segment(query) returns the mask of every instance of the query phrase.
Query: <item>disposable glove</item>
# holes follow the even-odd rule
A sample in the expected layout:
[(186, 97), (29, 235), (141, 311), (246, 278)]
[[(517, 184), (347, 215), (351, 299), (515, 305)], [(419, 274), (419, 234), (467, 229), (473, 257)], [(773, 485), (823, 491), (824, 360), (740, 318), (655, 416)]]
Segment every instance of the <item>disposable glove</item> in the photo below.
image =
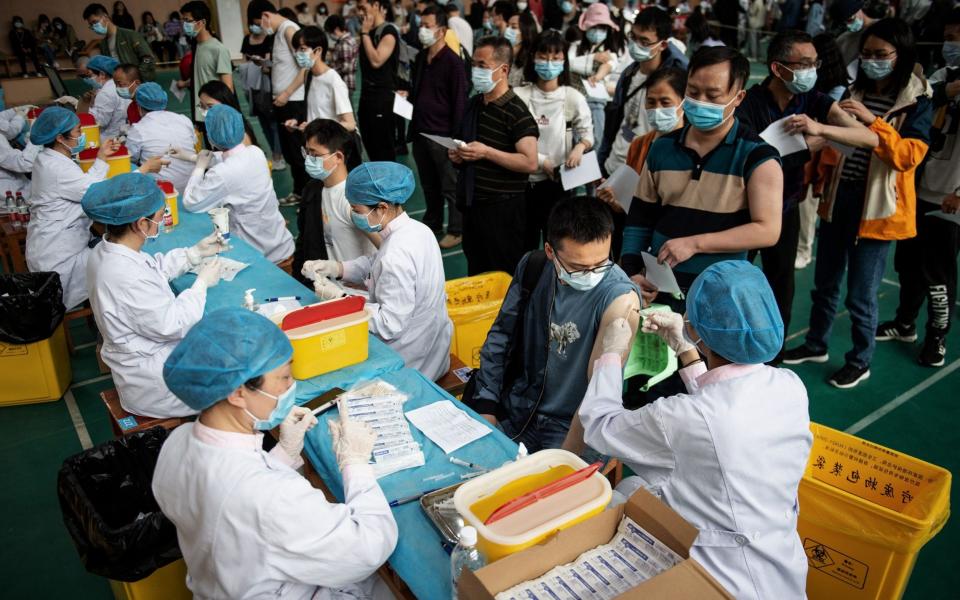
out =
[(313, 260), (305, 262), (301, 270), (301, 274), (305, 277), (312, 280), (318, 279), (322, 276), (328, 277), (334, 279), (341, 277), (341, 266), (339, 262), (334, 260)]
[(55, 99), (54, 103), (62, 105), (68, 105), (75, 109), (78, 107), (79, 101), (76, 97), (65, 95)]
[(213, 256), (223, 250), (217, 231), (215, 229), (214, 232), (202, 239), (195, 245), (187, 249), (187, 256), (190, 262), (194, 266), (199, 265), (204, 257)]
[(220, 279), (221, 271), (221, 264), (219, 258), (215, 258), (201, 267), (196, 280), (203, 283), (204, 287), (208, 288), (216, 286)]
[(326, 277), (318, 277), (314, 282), (314, 289), (318, 298), (322, 300), (329, 300), (339, 298), (345, 295), (342, 289), (335, 283), (331, 281)]
[(198, 161), (198, 154), (191, 149), (185, 149), (172, 147), (166, 152), (170, 157), (185, 161), (194, 162)]
[(195, 172), (199, 170), (200, 171), (205, 171), (212, 159), (213, 153), (209, 150), (205, 149), (200, 151), (200, 152), (197, 156)]
[(672, 312), (652, 311), (643, 317), (642, 331), (646, 333), (653, 333), (662, 339), (672, 349), (678, 354), (694, 349), (694, 345), (687, 341), (683, 334), (684, 323), (682, 315)]
[(618, 318), (608, 324), (603, 333), (602, 342), (602, 347), (603, 353), (615, 353), (621, 356), (626, 355), (630, 350), (633, 332), (627, 320), (623, 318)]
[(333, 447), (340, 470), (350, 465), (364, 465), (369, 463), (372, 455), (372, 451), (377, 437), (375, 433), (366, 422), (352, 420), (344, 417), (342, 412), (340, 420), (336, 421), (332, 419), (328, 420), (328, 424), (332, 438)]
[(308, 407), (294, 406), (280, 425), (279, 444), (287, 455), (296, 460), (300, 455), (304, 446), (304, 437), (306, 432), (319, 422)]

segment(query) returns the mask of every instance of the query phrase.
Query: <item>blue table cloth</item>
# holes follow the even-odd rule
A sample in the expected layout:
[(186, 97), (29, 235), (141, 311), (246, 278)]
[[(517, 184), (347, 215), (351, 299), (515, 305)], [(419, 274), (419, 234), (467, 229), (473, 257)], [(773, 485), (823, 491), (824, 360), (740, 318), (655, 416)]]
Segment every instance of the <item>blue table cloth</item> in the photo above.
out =
[[(451, 596), (449, 555), (443, 547), (442, 538), (416, 501), (393, 508), (393, 513), (399, 527), (399, 542), (388, 562), (419, 600), (448, 600)], [(445, 453), (411, 424), (412, 435), (422, 447), (426, 461), (424, 466), (398, 472), (380, 479), (379, 483), (388, 500), (394, 500), (452, 485), (461, 481), (459, 475), (474, 471), (450, 463)], [(344, 498), (341, 474), (337, 465), (326, 420), (340, 417), (334, 408), (320, 417), (321, 422), (307, 434), (305, 448), (309, 460), (332, 493), (340, 500)], [(485, 420), (414, 369), (406, 368), (380, 376), (382, 380), (390, 383), (409, 396), (404, 408), (405, 412), (442, 400), (450, 400), (480, 422), (487, 424)], [(490, 427), (492, 433), (453, 452), (449, 455), (486, 467), (498, 467), (517, 456), (518, 446), (497, 429)]]
[[(237, 274), (233, 281), (222, 281), (208, 290), (205, 313), (222, 308), (242, 306), (245, 289), (257, 288), (254, 296), (259, 302), (267, 297), (290, 296), (299, 296), (302, 306), (317, 301), (314, 292), (286, 273), (264, 257), (259, 251), (243, 240), (233, 235), (230, 242), (233, 248), (221, 255), (250, 265)], [(369, 335), (369, 358), (361, 363), (309, 379), (298, 381), (296, 402), (302, 404), (334, 388), (347, 389), (358, 382), (375, 378), (383, 374), (404, 368), (403, 358), (375, 336)], [(166, 252), (175, 248), (191, 246), (213, 231), (212, 219), (205, 213), (191, 213), (183, 210), (181, 205), (178, 225), (169, 232), (164, 233), (155, 241), (144, 246), (143, 250), (148, 253)], [(193, 285), (197, 275), (188, 273), (170, 282), (175, 293), (179, 293)]]

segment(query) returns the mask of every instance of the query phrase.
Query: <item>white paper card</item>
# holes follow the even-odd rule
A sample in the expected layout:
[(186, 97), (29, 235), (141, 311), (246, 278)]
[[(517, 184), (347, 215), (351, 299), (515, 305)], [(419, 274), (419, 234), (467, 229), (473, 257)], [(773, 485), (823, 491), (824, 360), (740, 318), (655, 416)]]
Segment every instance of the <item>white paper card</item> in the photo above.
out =
[(426, 436), (440, 447), (447, 454), (491, 433), (491, 429), (486, 425), (472, 418), (466, 412), (456, 407), (450, 400), (443, 400), (406, 413), (407, 418)]
[(220, 256), (221, 257), (207, 257), (198, 265), (191, 268), (188, 272), (198, 274), (207, 263), (218, 258), (221, 266), (220, 273), (220, 279), (224, 281), (231, 282), (239, 272), (245, 269), (249, 264), (238, 261), (228, 258)]
[(171, 82), (169, 91), (174, 95), (178, 102), (182, 102), (186, 94), (185, 90), (178, 87), (176, 79)]
[(397, 93), (395, 93), (393, 108), (394, 113), (408, 120), (412, 120), (413, 110), (413, 105), (403, 96)]
[(582, 81), (588, 97), (608, 102), (612, 99), (607, 91), (605, 83), (601, 81), (594, 85), (587, 79), (583, 79)]
[(670, 266), (666, 263), (662, 264), (658, 263), (656, 257), (646, 252), (641, 252), (645, 268), (645, 273), (644, 277), (651, 283), (657, 287), (659, 291), (669, 294), (680, 294), (680, 289), (673, 272)]
[(629, 212), (630, 207), (637, 187), (639, 182), (640, 176), (631, 166), (624, 164), (619, 167), (604, 183), (599, 186), (599, 189), (609, 188), (612, 189), (615, 199), (621, 206), (625, 212)]
[(759, 136), (769, 144), (775, 147), (782, 157), (807, 149), (807, 145), (802, 134), (798, 133), (792, 134), (788, 134), (784, 127), (785, 121), (793, 117), (791, 115), (771, 123)]
[(569, 169), (564, 166), (560, 169), (561, 180), (563, 188), (565, 191), (599, 180), (602, 176), (595, 151), (591, 151), (583, 155), (579, 166)]
[(430, 134), (420, 133), (425, 137), (448, 149), (457, 150), (462, 142), (448, 137), (441, 136)]
[(949, 214), (945, 213), (941, 210), (928, 213), (928, 215), (949, 221), (954, 223), (960, 225), (960, 214)]

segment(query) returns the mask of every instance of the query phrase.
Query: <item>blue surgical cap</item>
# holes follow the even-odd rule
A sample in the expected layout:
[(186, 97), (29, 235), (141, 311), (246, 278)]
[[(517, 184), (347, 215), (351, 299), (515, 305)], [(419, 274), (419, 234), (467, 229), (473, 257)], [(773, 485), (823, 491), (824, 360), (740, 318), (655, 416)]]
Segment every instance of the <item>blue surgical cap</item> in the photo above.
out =
[(374, 206), (381, 202), (396, 204), (404, 204), (413, 193), (415, 185), (413, 173), (408, 167), (394, 162), (366, 162), (353, 169), (349, 174), (346, 180), (345, 196), (350, 204)]
[(114, 71), (120, 63), (117, 59), (103, 55), (96, 55), (88, 61), (87, 68), (90, 70), (95, 70), (108, 75), (112, 76)]
[(211, 142), (218, 148), (225, 150), (234, 148), (242, 142), (245, 133), (242, 117), (238, 111), (226, 104), (218, 104), (211, 107), (207, 113), (204, 121), (207, 134)]
[(762, 271), (746, 261), (729, 260), (716, 263), (704, 270), (694, 281), (687, 296), (687, 318), (702, 340), (713, 352), (734, 363), (758, 364), (770, 361), (780, 352), (784, 341), (784, 325), (773, 293)]
[(146, 175), (134, 172), (117, 175), (112, 178), (91, 185), (82, 198), (81, 205), (85, 213), (93, 220), (108, 225), (124, 225), (135, 221), (140, 218), (150, 216), (165, 206), (165, 196), (154, 179)]
[(153, 82), (147, 82), (138, 86), (135, 95), (135, 99), (138, 105), (145, 110), (152, 111), (164, 110), (168, 102), (168, 96), (161, 86)]
[(61, 107), (48, 107), (41, 112), (31, 128), (30, 141), (36, 145), (46, 145), (54, 141), (58, 135), (68, 133), (80, 123), (79, 117), (71, 111)]
[(217, 310), (206, 315), (192, 328), (164, 362), (163, 375), (166, 385), (177, 397), (194, 410), (203, 410), (224, 399), (247, 381), (282, 366), (292, 357), (292, 347), (285, 333), (267, 318), (245, 309), (237, 307)]

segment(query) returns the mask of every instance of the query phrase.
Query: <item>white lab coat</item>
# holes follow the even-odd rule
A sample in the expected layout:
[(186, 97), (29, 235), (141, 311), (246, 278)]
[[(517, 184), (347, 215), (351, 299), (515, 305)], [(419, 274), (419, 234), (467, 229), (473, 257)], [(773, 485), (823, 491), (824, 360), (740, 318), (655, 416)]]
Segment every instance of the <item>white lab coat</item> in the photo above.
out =
[(190, 329), (202, 317), (206, 298), (206, 287), (191, 287), (175, 297), (168, 282), (191, 268), (185, 249), (181, 248), (153, 255), (104, 240), (93, 249), (87, 264), (87, 281), (91, 305), (98, 328), (103, 337), (102, 359), (110, 368), (123, 408), (133, 414), (155, 417), (180, 417), (197, 414), (171, 393), (163, 381), (162, 372), (165, 360)]
[(63, 290), (63, 303), (69, 310), (87, 299), (86, 265), (90, 252), (88, 244), (92, 236), (89, 230), (92, 222), (83, 211), (80, 201), (90, 185), (105, 180), (109, 167), (105, 161), (97, 159), (85, 174), (74, 160), (50, 148), (46, 148), (37, 155), (34, 162), (31, 196), (29, 200), (31, 219), (28, 224), (26, 244), (26, 261), (30, 272), (55, 271), (59, 273)]
[(43, 147), (28, 143), (22, 151), (12, 147), (6, 137), (0, 135), (0, 199), (4, 198), (8, 190), (15, 196), (20, 191), (25, 199), (29, 199), (30, 191), (30, 180), (26, 175), (32, 172), (34, 160)]
[(372, 315), (369, 324), (369, 330), (402, 356), (407, 366), (418, 370), (433, 381), (445, 374), (449, 367), (449, 353), (453, 327), (446, 309), (445, 278), (441, 254), (434, 235), (427, 226), (402, 213), (381, 232), (383, 241), (376, 254), (363, 256), (343, 263), (344, 280), (353, 283), (364, 283), (369, 293), (370, 301), (365, 305)]
[(279, 205), (273, 185), (272, 176), (264, 154), (257, 146), (246, 146), (242, 144), (230, 150), (223, 152), (220, 160), (215, 159), (205, 174), (195, 171), (190, 177), (182, 196), (183, 207), (190, 212), (203, 212), (219, 206), (229, 206), (230, 233), (243, 239), (264, 254), (267, 259), (275, 263), (283, 261), (294, 253), (294, 241), (279, 210)]
[(173, 431), (163, 445), (154, 473), (152, 489), (161, 510), (175, 525), (188, 572), (187, 584), (197, 599), (297, 599), (343, 597), (335, 592), (344, 589), (347, 597), (364, 597), (356, 585), (369, 578), (392, 553), (398, 537), (398, 527), (370, 465), (348, 465), (343, 474), (345, 504), (332, 504), (294, 469), (303, 461), (292, 461), (278, 445), (268, 454), (262, 450), (262, 434), (233, 433), (212, 429), (199, 422), (185, 424)]
[(117, 137), (127, 128), (127, 109), (132, 100), (120, 98), (117, 93), (115, 84), (111, 78), (97, 91), (89, 111), (94, 117), (100, 129), (101, 140)]
[[(185, 116), (164, 110), (146, 112), (138, 123), (131, 125), (127, 133), (126, 145), (133, 163), (138, 165), (148, 158), (165, 155), (171, 147), (187, 149), (193, 149), (196, 141), (193, 123)], [(169, 157), (170, 164), (163, 167), (158, 174), (150, 174), (156, 179), (170, 181), (178, 192), (183, 191), (195, 166), (192, 162)]]
[(622, 408), (622, 372), (618, 355), (606, 354), (597, 361), (580, 412), (586, 443), (597, 451), (620, 458), (638, 475), (639, 481), (700, 530), (691, 553), (737, 599), (805, 599), (807, 560), (797, 532), (797, 489), (804, 472), (812, 442), (806, 391), (798, 376), (789, 370), (759, 365), (727, 365), (708, 372), (700, 362), (680, 371), (689, 393), (660, 399), (633, 412)]

